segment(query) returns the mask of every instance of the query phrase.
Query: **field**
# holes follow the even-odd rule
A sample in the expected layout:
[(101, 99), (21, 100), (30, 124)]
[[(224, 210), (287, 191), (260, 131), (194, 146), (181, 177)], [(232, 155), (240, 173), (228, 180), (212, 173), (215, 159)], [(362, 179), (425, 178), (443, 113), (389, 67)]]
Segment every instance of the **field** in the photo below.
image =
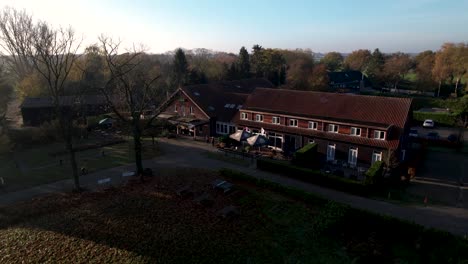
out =
[[(228, 171), (218, 172), (189, 169), (159, 171), (157, 178), (148, 179), (144, 184), (134, 182), (121, 188), (90, 193), (54, 195), (26, 203), (0, 209), (0, 263), (40, 263), (48, 261), (66, 263), (274, 263), (459, 263), (468, 259), (468, 247), (466, 241), (441, 232), (429, 231), (417, 226), (355, 210), (293, 189), (289, 189), (266, 182), (254, 182), (247, 176)], [(220, 193), (210, 187), (212, 180), (223, 178), (235, 183), (235, 190), (229, 194)], [(232, 218), (221, 218), (218, 212), (230, 204), (238, 208), (240, 215)], [(195, 200), (202, 193), (212, 198), (212, 204), (199, 204)], [(175, 191), (186, 184), (193, 195), (178, 196)]]
[[(0, 176), (3, 177), (6, 184), (4, 191), (12, 191), (27, 188), (33, 186), (70, 178), (71, 170), (68, 156), (67, 154), (55, 156), (50, 154), (63, 150), (63, 144), (59, 143), (52, 143), (52, 144), (29, 147), (29, 146), (7, 153), (0, 155)], [(93, 172), (99, 170), (127, 164), (134, 161), (134, 157), (133, 144), (130, 142), (77, 152), (78, 167), (86, 167), (89, 172)], [(157, 147), (153, 148), (150, 138), (143, 141), (144, 150), (142, 158), (147, 159), (153, 157), (159, 154)], [(81, 143), (92, 143), (91, 139)], [(62, 165), (59, 164), (62, 159)]]

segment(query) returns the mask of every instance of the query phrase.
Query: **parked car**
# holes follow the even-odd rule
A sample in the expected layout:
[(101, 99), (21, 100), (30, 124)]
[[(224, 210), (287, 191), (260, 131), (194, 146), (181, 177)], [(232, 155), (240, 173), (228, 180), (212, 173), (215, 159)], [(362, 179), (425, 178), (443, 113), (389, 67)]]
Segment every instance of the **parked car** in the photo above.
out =
[(432, 140), (438, 140), (440, 138), (439, 133), (435, 132), (429, 132), (427, 135), (427, 139)]
[(426, 119), (423, 123), (423, 127), (428, 128), (433, 128), (435, 125), (434, 121), (430, 119)]
[(453, 143), (458, 141), (459, 140), (457, 135), (455, 134), (450, 134), (447, 138), (448, 141)]
[(410, 137), (415, 137), (415, 138), (419, 137), (418, 131), (415, 129), (410, 129), (409, 134)]

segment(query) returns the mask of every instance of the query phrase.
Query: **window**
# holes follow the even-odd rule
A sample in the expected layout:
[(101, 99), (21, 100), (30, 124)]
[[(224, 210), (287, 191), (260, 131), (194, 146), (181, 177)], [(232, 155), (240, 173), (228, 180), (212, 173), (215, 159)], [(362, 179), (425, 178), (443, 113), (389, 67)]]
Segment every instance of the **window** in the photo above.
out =
[(248, 114), (244, 112), (242, 112), (241, 115), (241, 119), (244, 120), (248, 120)]
[(289, 126), (296, 127), (298, 126), (298, 120), (296, 119), (290, 119), (289, 122)]
[(236, 129), (235, 126), (229, 126), (229, 134), (231, 134), (235, 133)]
[(272, 123), (275, 124), (280, 124), (280, 117), (278, 117), (274, 116), (273, 118), (272, 116)]
[(255, 121), (256, 120), (258, 122), (263, 122), (263, 115), (257, 114), (256, 115)]
[(308, 124), (308, 128), (313, 130), (317, 130), (318, 126), (318, 123), (316, 122), (309, 122)]
[(328, 132), (337, 133), (338, 133), (338, 130), (339, 126), (334, 124), (329, 124), (328, 127)]
[(349, 149), (348, 162), (348, 163), (352, 165), (356, 165), (357, 164), (358, 150), (357, 148), (352, 147)]
[(193, 114), (194, 113), (193, 108), (191, 105), (189, 110), (190, 112), (190, 114)]
[(242, 105), (238, 105), (237, 108), (237, 109), (241, 109), (242, 107)]
[(183, 105), (181, 106), (181, 110), (183, 114), (184, 117), (186, 115), (185, 110), (185, 106)]
[(216, 124), (216, 132), (219, 134), (227, 134), (231, 131), (235, 130), (235, 127), (228, 125), (230, 124), (218, 122)]
[(375, 131), (374, 132), (374, 138), (377, 139), (381, 140), (385, 140), (385, 133), (386, 132), (377, 130)]
[(175, 104), (174, 107), (174, 112), (177, 112), (178, 110), (177, 104)]
[(374, 151), (372, 155), (372, 164), (377, 161), (381, 161), (382, 159), (382, 152)]
[(351, 127), (351, 129), (350, 134), (354, 136), (360, 136), (361, 134), (361, 128)]
[(329, 144), (327, 147), (327, 161), (331, 161), (335, 159), (335, 153), (336, 145), (334, 144)]

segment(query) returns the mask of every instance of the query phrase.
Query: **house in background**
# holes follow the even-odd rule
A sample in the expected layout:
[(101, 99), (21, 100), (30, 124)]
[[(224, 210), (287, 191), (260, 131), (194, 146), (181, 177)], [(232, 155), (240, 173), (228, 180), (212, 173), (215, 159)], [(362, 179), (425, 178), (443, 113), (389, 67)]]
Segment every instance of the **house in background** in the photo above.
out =
[(358, 93), (361, 89), (370, 87), (371, 85), (368, 79), (362, 72), (349, 70), (349, 71), (332, 72), (328, 72), (329, 84), (330, 88), (332, 92), (345, 93)]
[(411, 106), (412, 100), (408, 98), (397, 98), (331, 93), (298, 91), (278, 89), (257, 88), (248, 98), (232, 122), (238, 125), (239, 129), (247, 127), (254, 132), (258, 132), (263, 128), (267, 133), (270, 146), (288, 152), (293, 152), (309, 143), (317, 143), (319, 152), (325, 160), (332, 162), (339, 161), (347, 164), (351, 167), (361, 166), (368, 167), (375, 161), (383, 161), (389, 165), (393, 157), (399, 160), (404, 160), (407, 146), (407, 136), (411, 115)]
[[(60, 110), (64, 114), (73, 118), (80, 116), (91, 116), (103, 114), (109, 111), (104, 97), (99, 95), (85, 95), (80, 97), (72, 96), (61, 96), (59, 99)], [(55, 109), (52, 97), (26, 97), (20, 107), (24, 126), (39, 126), (44, 123), (55, 119)]]
[(187, 86), (179, 88), (162, 104), (159, 110), (158, 118), (167, 120), (177, 126), (177, 134), (189, 135), (195, 137), (211, 137), (230, 134), (235, 132), (236, 128), (236, 124), (232, 123), (233, 118), (243, 105), (249, 94), (253, 92), (256, 87), (275, 87), (268, 80), (260, 78), (258, 79), (248, 79), (231, 81), (227, 81), (205, 84)]

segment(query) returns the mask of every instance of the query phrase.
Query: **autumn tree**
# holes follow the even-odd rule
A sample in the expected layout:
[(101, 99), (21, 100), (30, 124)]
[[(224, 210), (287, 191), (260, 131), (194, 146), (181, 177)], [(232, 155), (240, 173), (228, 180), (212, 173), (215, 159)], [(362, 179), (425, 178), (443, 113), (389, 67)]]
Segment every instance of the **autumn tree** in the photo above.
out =
[[(153, 108), (154, 104), (153, 97), (157, 86), (155, 84), (160, 75), (155, 69), (148, 69), (149, 61), (149, 56), (145, 53), (143, 48), (134, 49), (125, 53), (120, 53), (121, 43), (104, 36), (100, 36), (99, 39), (101, 48), (104, 55), (106, 66), (109, 72), (108, 78), (101, 91), (110, 107), (119, 119), (131, 129), (133, 139), (135, 156), (135, 161), (137, 172), (143, 181), (142, 145), (141, 140), (143, 129), (145, 129), (153, 119), (148, 119), (144, 125), (143, 120), (144, 111)], [(158, 115), (153, 113), (153, 117)], [(181, 62), (179, 66), (184, 65)]]
[(362, 49), (354, 51), (346, 57), (343, 64), (345, 69), (360, 71), (364, 73), (365, 73), (368, 67), (371, 56), (371, 54), (369, 50), (365, 50)]
[(437, 52), (435, 56), (433, 69), (432, 70), (432, 75), (434, 79), (438, 84), (437, 97), (438, 95), (439, 98), (442, 85), (449, 77), (451, 74), (451, 58), (450, 50), (443, 46), (442, 49)]
[(384, 54), (380, 52), (381, 51), (377, 48), (372, 52), (367, 68), (367, 77), (372, 81), (374, 85), (376, 85), (380, 84), (383, 80), (383, 70), (385, 62), (385, 58)]
[(432, 71), (434, 67), (435, 59), (435, 54), (432, 50), (428, 50), (418, 54), (414, 59), (415, 65), (415, 72), (417, 76), (416, 86), (418, 90), (425, 91), (434, 91), (436, 84), (433, 76)]
[(390, 56), (385, 62), (384, 67), (384, 72), (385, 80), (389, 83), (395, 88), (397, 88), (400, 81), (404, 79), (405, 75), (408, 73), (412, 66), (412, 61), (408, 54), (400, 53), (395, 53)]
[(312, 71), (308, 78), (309, 90), (318, 91), (324, 91), (328, 90), (329, 86), (329, 79), (328, 75), (327, 66), (324, 64), (319, 64), (314, 66)]
[(286, 62), (280, 50), (272, 49), (266, 49), (256, 44), (253, 48), (253, 53), (251, 57), (251, 62), (254, 73), (256, 77), (261, 77), (266, 78), (270, 81), (277, 86), (284, 84), (286, 80)]
[(343, 56), (338, 52), (329, 52), (319, 61), (324, 64), (329, 71), (337, 71), (341, 69), (344, 61)]

